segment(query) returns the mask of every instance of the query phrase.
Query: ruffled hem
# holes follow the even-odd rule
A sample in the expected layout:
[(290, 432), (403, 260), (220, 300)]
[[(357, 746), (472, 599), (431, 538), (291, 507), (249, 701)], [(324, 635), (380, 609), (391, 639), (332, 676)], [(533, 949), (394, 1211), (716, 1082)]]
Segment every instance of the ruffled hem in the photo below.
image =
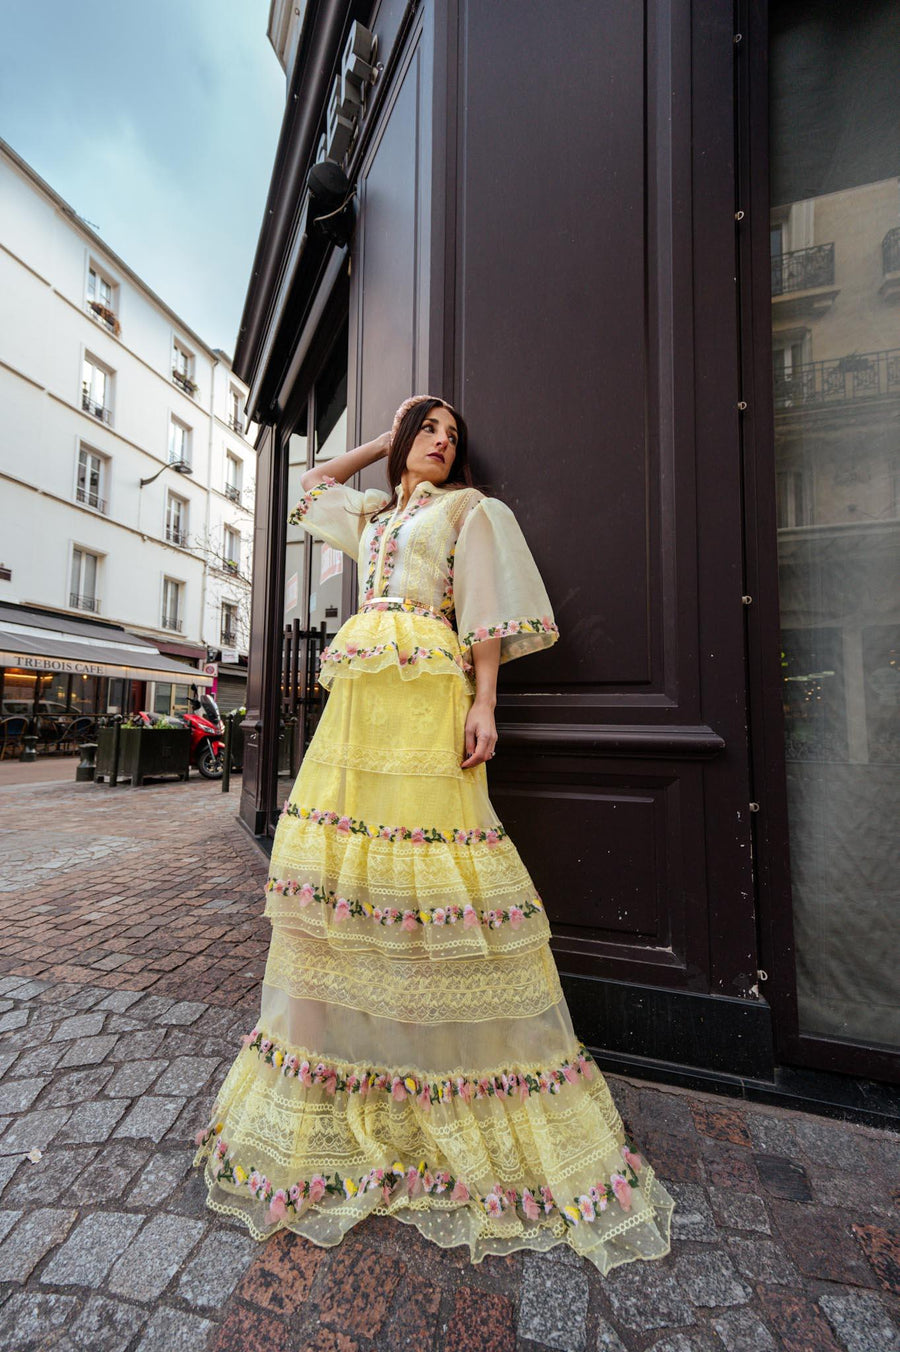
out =
[(424, 608), (401, 609), (397, 606), (363, 608), (344, 622), (330, 645), (320, 654), (319, 683), (328, 690), (335, 680), (380, 671), (387, 667), (396, 667), (404, 680), (413, 680), (424, 674), (442, 675), (451, 674), (464, 681), (470, 692), (474, 687), (472, 666), (463, 656), (456, 633), (449, 624)]
[[(625, 1261), (661, 1257), (669, 1250), (673, 1200), (627, 1136), (601, 1072), (582, 1049), (566, 1063), (568, 1070), (531, 1068), (552, 1089), (525, 1085), (523, 1074), (502, 1072), (503, 1080), (473, 1079), (467, 1083), (482, 1086), (480, 1101), (463, 1092), (424, 1100), (431, 1087), (427, 1074), (405, 1084), (399, 1069), (376, 1072), (360, 1066), (302, 1063), (303, 1082), (286, 1054), (255, 1030), (255, 1043), (244, 1047), (225, 1080), (208, 1126), (196, 1134), (195, 1167), (204, 1164), (209, 1208), (239, 1218), (258, 1241), (286, 1228), (322, 1246), (337, 1245), (349, 1229), (370, 1214), (390, 1215), (417, 1225), (425, 1237), (446, 1248), (467, 1244), (472, 1262), (518, 1249), (542, 1250), (564, 1241), (605, 1272)], [(469, 1167), (453, 1164), (462, 1154)]]

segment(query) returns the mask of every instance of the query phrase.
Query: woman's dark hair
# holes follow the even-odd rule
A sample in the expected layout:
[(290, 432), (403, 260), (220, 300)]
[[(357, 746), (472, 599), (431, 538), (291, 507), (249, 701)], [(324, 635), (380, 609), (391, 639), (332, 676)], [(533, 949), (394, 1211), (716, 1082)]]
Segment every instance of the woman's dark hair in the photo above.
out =
[(447, 486), (476, 487), (468, 457), (468, 435), (466, 423), (459, 412), (450, 404), (443, 400), (433, 399), (422, 401), (411, 406), (404, 414), (394, 435), (387, 460), (387, 477), (391, 492), (391, 500), (375, 512), (370, 519), (386, 511), (392, 510), (398, 499), (398, 488), (413, 443), (428, 415), (436, 408), (445, 407), (453, 416), (457, 425), (457, 441), (454, 458), (447, 479), (442, 482)]

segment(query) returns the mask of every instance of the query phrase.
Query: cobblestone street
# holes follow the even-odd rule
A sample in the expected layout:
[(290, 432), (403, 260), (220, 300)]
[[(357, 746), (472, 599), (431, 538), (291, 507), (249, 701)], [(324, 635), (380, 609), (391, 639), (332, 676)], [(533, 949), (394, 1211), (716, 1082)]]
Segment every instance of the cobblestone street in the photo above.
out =
[(431, 1247), (412, 1227), (373, 1217), (336, 1248), (324, 1250), (284, 1233), (260, 1246), (243, 1228), (206, 1210), (199, 1172), (190, 1169), (194, 1132), (205, 1124), (216, 1089), (256, 1017), (270, 929), (262, 914), (265, 859), (235, 820), (240, 781), (226, 797), (218, 785), (194, 780), (133, 790), (62, 782), (4, 783), (0, 796), (0, 1349), (71, 1352), (372, 1352), (383, 1349), (437, 1352), (775, 1352), (898, 1352), (900, 1345), (900, 1135), (805, 1114), (609, 1076), (611, 1090), (631, 1132), (677, 1200), (671, 1253), (661, 1261), (628, 1264), (606, 1277), (564, 1250), (468, 1264), (465, 1252)]

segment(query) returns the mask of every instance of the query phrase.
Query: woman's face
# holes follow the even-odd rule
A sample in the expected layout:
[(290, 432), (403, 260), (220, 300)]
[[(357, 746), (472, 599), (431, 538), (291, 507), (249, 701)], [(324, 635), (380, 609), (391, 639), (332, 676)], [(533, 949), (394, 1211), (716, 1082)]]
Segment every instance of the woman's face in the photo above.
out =
[(441, 483), (447, 479), (455, 457), (458, 440), (458, 427), (454, 416), (446, 407), (435, 407), (426, 416), (408, 454), (406, 468), (432, 483)]

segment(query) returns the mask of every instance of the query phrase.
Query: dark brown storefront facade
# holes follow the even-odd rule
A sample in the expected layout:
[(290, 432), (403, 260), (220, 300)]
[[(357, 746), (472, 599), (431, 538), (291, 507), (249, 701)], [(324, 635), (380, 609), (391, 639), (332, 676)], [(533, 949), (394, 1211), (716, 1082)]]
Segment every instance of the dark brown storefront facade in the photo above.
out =
[[(356, 606), (350, 563), (285, 524), (304, 469), (386, 429), (399, 402), (414, 390), (442, 392), (466, 413), (479, 481), (513, 505), (545, 579), (563, 639), (552, 650), (502, 672), (491, 796), (543, 895), (575, 1027), (608, 1069), (883, 1122), (898, 1114), (900, 1003), (896, 980), (899, 607), (896, 588), (900, 507), (900, 2), (870, 5), (860, 16), (823, 4), (671, 0), (643, 4), (319, 0), (304, 9), (289, 69), (286, 113), (235, 359), (260, 433), (252, 629), (241, 819), (262, 842), (268, 839), (316, 718), (315, 651)], [(355, 192), (347, 247), (329, 241), (307, 189), (309, 169), (332, 152)]]

